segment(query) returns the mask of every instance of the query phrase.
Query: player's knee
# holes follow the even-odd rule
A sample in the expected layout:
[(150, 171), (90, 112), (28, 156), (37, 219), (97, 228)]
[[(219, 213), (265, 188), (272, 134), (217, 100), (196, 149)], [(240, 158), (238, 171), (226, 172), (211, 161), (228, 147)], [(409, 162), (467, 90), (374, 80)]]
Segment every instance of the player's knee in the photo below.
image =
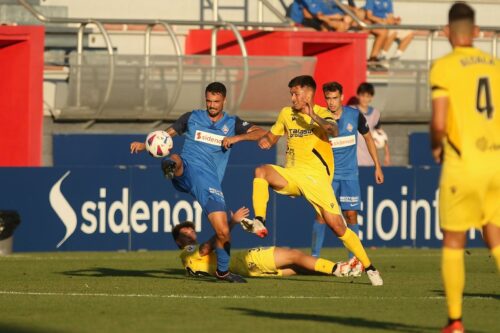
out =
[(229, 228), (225, 227), (223, 228), (218, 229), (220, 230), (216, 230), (216, 236), (218, 240), (222, 243), (229, 242), (230, 238), (230, 235)]
[(259, 165), (255, 170), (254, 174), (255, 178), (265, 178), (266, 176), (266, 169), (267, 169), (266, 165)]
[(346, 211), (344, 215), (345, 218), (347, 223), (350, 224), (357, 224), (357, 212), (355, 211)]

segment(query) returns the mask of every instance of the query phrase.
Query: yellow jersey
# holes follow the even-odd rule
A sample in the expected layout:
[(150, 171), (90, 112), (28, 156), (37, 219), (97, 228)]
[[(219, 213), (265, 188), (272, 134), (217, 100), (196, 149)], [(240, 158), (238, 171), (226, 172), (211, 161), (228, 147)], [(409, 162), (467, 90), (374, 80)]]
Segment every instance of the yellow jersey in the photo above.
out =
[[(274, 253), (275, 247), (260, 247), (246, 250), (235, 251), (231, 256), (229, 269), (234, 273), (244, 276), (282, 276), (282, 271), (275, 266)], [(217, 258), (214, 251), (202, 257), (199, 252), (199, 245), (187, 245), (181, 252), (180, 257), (185, 268), (190, 270), (195, 273), (207, 273), (214, 276), (217, 266)]]
[[(290, 107), (286, 107), (281, 110), (276, 122), (271, 129), (271, 133), (277, 136), (287, 135), (286, 168), (295, 168), (311, 170), (321, 173), (325, 173), (329, 178), (333, 177), (334, 167), (334, 162), (333, 153), (327, 136), (317, 123), (313, 121), (309, 116), (294, 110)], [(331, 114), (327, 109), (314, 104), (313, 110), (318, 116), (328, 121), (335, 122)]]
[(500, 163), (488, 166), (489, 162), (500, 158), (500, 61), (480, 50), (472, 47), (456, 47), (451, 53), (439, 59), (433, 64), (430, 74), (430, 83), (432, 91), (432, 98), (448, 97), (449, 101), (446, 123), (445, 162), (450, 159), (460, 161), (478, 168), (485, 167), (500, 167)]

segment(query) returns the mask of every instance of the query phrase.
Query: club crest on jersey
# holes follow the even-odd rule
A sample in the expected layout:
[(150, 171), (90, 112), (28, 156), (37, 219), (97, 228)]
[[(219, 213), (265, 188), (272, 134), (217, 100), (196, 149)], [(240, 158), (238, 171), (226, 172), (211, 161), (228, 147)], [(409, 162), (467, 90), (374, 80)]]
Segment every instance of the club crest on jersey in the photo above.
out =
[(352, 132), (353, 128), (354, 128), (352, 124), (350, 123), (348, 123), (346, 127), (346, 129), (350, 132)]
[(224, 125), (222, 129), (222, 132), (223, 130), (224, 134), (227, 134), (229, 131), (229, 127), (228, 129), (227, 125)]

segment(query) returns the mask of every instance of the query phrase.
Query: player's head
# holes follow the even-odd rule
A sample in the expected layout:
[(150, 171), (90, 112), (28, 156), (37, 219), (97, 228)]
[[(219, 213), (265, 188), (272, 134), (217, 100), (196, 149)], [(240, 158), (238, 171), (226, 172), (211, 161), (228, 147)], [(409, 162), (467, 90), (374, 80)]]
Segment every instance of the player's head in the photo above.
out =
[(206, 104), (207, 111), (211, 117), (216, 117), (220, 115), (224, 107), (226, 99), (226, 88), (223, 83), (217, 82), (212, 82), (207, 86), (205, 90)]
[(448, 18), (448, 24), (443, 31), (448, 38), (453, 47), (460, 46), (472, 46), (473, 38), (479, 34), (479, 29), (475, 24), (475, 12), (469, 5), (462, 1), (460, 1), (453, 4), (449, 11)]
[(343, 92), (343, 88), (341, 84), (337, 82), (330, 82), (324, 84), (322, 88), (327, 105), (328, 109), (332, 112), (337, 112), (341, 110), (344, 97)]
[(289, 82), (288, 86), (290, 90), (293, 110), (294, 109), (298, 111), (303, 109), (306, 104), (312, 104), (312, 103), (316, 89), (316, 82), (311, 76), (307, 75), (302, 75), (294, 78)]
[(374, 86), (370, 83), (366, 82), (362, 82), (358, 87), (357, 92), (357, 97), (359, 105), (365, 108), (369, 106), (371, 104), (373, 97), (375, 93)]
[(192, 222), (186, 221), (175, 226), (172, 231), (172, 235), (174, 240), (180, 249), (184, 248), (188, 245), (192, 245), (197, 243), (197, 237), (194, 225)]

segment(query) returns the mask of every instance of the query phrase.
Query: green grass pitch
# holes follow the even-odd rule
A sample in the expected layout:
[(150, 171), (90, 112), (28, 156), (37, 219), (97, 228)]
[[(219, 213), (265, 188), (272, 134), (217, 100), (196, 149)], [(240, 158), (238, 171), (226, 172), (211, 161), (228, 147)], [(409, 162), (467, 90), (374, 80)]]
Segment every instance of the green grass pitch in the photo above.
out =
[[(118, 253), (114, 252), (22, 253), (0, 257), (0, 332), (252, 332), (406, 332), (415, 333), (438, 332), (447, 319), (439, 269), (440, 250), (404, 249), (376, 249), (368, 252), (381, 273), (386, 284), (382, 287), (372, 287), (365, 275), (360, 278), (336, 278), (328, 276), (300, 276), (284, 278), (250, 278), (247, 284), (239, 285), (217, 282), (211, 278), (185, 278), (176, 251)], [(500, 280), (493, 261), (485, 249), (470, 249), (466, 257), (467, 277), (464, 302), (464, 321), (469, 332), (500, 332)], [(341, 249), (325, 249), (322, 254), (325, 258), (345, 260), (346, 252)]]

